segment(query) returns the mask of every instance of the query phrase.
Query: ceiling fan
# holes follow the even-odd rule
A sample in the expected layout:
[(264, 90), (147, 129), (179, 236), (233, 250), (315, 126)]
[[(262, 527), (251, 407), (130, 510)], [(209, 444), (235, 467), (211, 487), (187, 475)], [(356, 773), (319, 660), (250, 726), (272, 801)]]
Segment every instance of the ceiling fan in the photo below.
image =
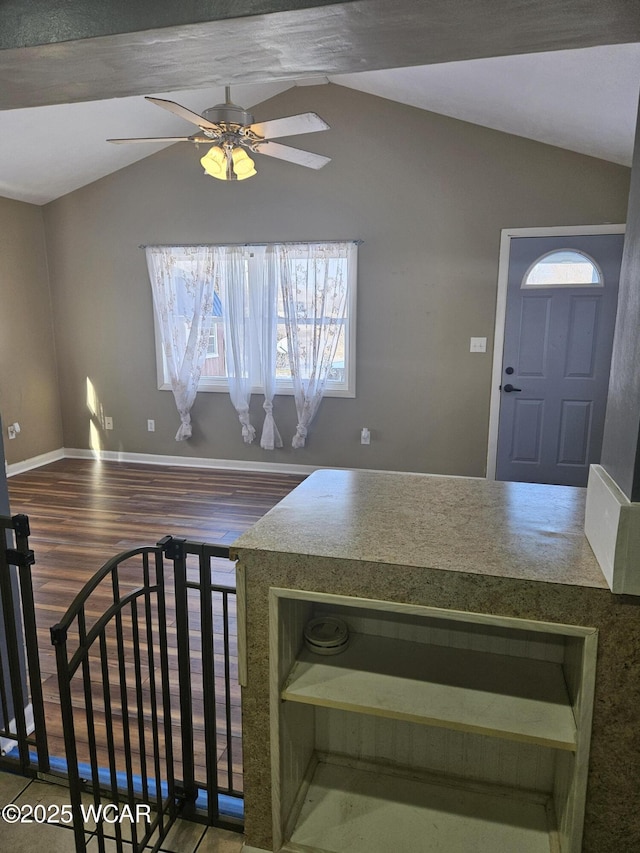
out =
[(311, 112), (263, 122), (254, 122), (254, 116), (230, 101), (230, 87), (225, 87), (225, 103), (216, 105), (206, 110), (200, 115), (172, 101), (146, 96), (147, 100), (197, 126), (201, 131), (190, 136), (141, 138), (107, 139), (113, 143), (179, 142), (185, 141), (197, 144), (214, 143), (200, 161), (206, 173), (221, 180), (243, 180), (256, 174), (255, 164), (249, 153), (258, 153), (319, 170), (331, 160), (327, 157), (274, 142), (273, 139), (329, 129), (329, 125), (315, 113)]

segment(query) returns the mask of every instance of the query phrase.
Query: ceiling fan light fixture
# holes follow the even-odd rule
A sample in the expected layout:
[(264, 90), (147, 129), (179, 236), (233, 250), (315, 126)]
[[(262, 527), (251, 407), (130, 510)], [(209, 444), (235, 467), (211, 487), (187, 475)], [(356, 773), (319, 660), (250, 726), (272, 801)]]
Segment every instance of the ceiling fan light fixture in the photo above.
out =
[(256, 174), (255, 164), (253, 160), (242, 147), (233, 147), (226, 143), (224, 148), (218, 145), (213, 145), (200, 161), (207, 175), (220, 180), (244, 180)]
[(235, 147), (232, 153), (233, 170), (236, 176), (237, 180), (243, 180), (257, 174), (254, 161), (242, 147)]
[(220, 147), (216, 145), (211, 147), (207, 153), (200, 159), (201, 165), (203, 166), (205, 173), (215, 178), (226, 180), (227, 176), (226, 161), (226, 156), (224, 150)]

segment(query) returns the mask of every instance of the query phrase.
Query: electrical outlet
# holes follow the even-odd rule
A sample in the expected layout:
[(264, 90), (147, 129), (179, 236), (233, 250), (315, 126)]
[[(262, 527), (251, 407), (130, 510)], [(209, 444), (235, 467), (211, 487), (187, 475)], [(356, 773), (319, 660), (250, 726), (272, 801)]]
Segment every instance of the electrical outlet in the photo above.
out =
[(8, 426), (8, 438), (11, 440), (16, 438), (16, 435), (15, 426), (12, 424)]
[(113, 430), (113, 418), (111, 417), (105, 417), (104, 420), (104, 426), (105, 430)]
[(153, 419), (148, 419), (147, 422), (147, 428), (149, 432), (154, 432), (155, 430), (155, 420)]
[(470, 352), (486, 353), (487, 345), (487, 337), (471, 337), (470, 340)]
[(365, 427), (361, 431), (361, 445), (369, 445), (371, 440), (371, 435), (369, 429)]

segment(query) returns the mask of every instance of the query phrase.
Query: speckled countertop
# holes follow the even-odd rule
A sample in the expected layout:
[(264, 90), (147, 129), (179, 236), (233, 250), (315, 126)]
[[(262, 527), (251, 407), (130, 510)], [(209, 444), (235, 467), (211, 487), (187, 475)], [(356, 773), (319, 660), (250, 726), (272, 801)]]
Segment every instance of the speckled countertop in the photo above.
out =
[(608, 585), (583, 532), (586, 490), (570, 487), (488, 481), (480, 479), (436, 476), (420, 474), (368, 471), (318, 470), (307, 479), (234, 543), (232, 550), (242, 557), (242, 550), (257, 550), (437, 569), (606, 589)]

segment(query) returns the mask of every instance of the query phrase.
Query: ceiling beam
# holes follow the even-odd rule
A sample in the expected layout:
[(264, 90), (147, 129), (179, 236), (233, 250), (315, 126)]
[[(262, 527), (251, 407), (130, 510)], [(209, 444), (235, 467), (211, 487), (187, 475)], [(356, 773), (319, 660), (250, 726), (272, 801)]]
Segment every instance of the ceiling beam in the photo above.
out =
[(118, 10), (100, 0), (68, 0), (56, 3), (39, 0), (24, 4), (16, 0), (0, 4), (0, 110), (233, 84), (292, 80), (303, 77), (436, 63), (466, 59), (640, 41), (640, 19), (636, 0), (439, 0), (357, 0), (331, 4), (318, 0), (267, 0), (177, 3), (164, 0), (118, 4)]
[(173, 0), (129, 0), (123, 3), (106, 3), (102, 0), (30, 0), (13, 2), (0, 3), (0, 50), (41, 45), (170, 27), (297, 10), (334, 4), (336, 0), (193, 0), (177, 3)]

